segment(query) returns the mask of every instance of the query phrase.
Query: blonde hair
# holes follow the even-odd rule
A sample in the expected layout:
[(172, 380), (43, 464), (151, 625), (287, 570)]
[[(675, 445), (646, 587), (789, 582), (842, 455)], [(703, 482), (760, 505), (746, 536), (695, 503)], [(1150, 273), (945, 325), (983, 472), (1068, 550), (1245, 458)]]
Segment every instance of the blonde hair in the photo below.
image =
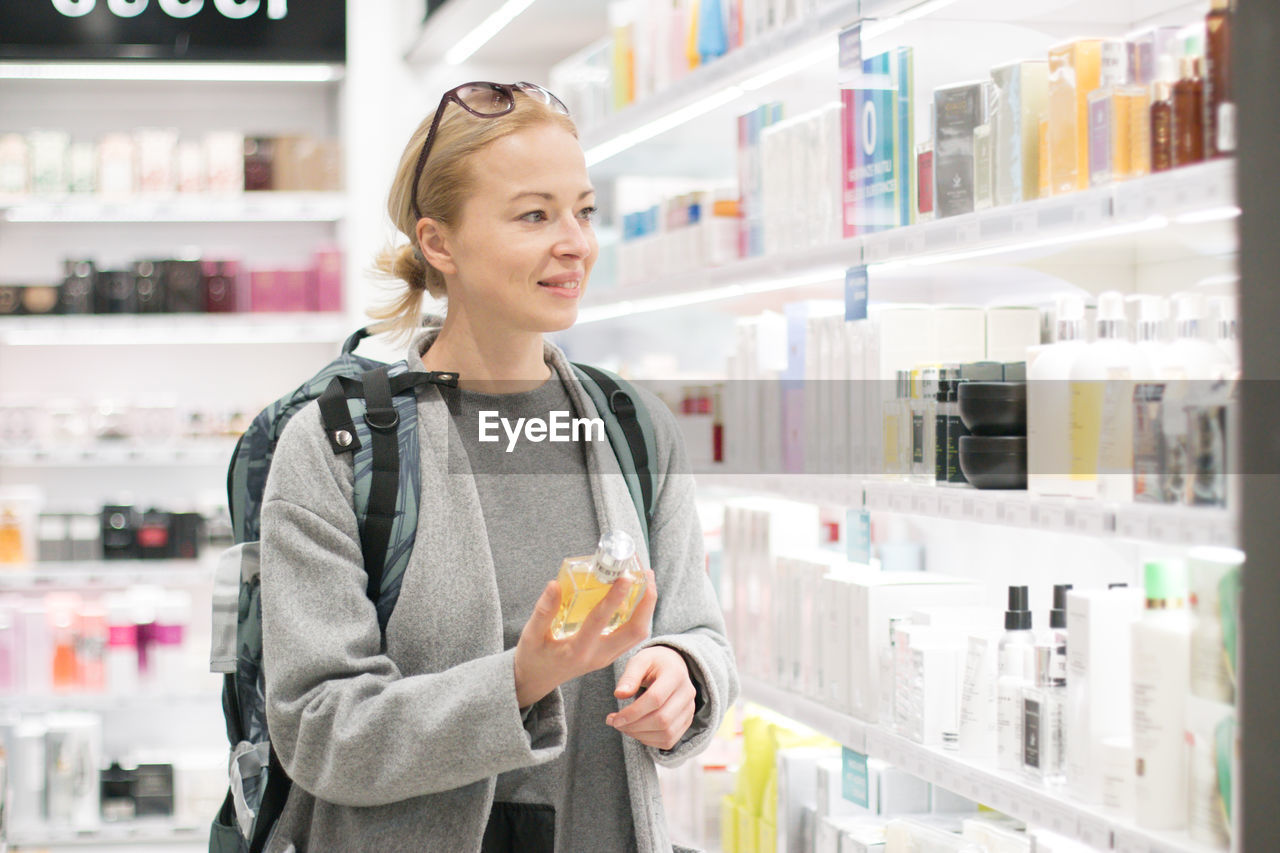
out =
[[(493, 118), (478, 118), (451, 101), (443, 105), (444, 112), (418, 182), (417, 205), (421, 215), (453, 228), (458, 224), (465, 200), (474, 189), (474, 176), (468, 162), (471, 156), (496, 140), (528, 128), (548, 123), (560, 126), (577, 137), (576, 127), (570, 117), (516, 90), (512, 112)], [(375, 330), (405, 338), (421, 326), (423, 293), (438, 299), (447, 296), (444, 275), (427, 263), (418, 246), (416, 231), (417, 220), (410, 197), (416, 166), (435, 114), (431, 113), (415, 129), (401, 157), (389, 195), (388, 212), (397, 229), (409, 238), (409, 243), (385, 248), (375, 258), (373, 270), (377, 277), (394, 282), (391, 301), (368, 310), (368, 315), (379, 322)]]

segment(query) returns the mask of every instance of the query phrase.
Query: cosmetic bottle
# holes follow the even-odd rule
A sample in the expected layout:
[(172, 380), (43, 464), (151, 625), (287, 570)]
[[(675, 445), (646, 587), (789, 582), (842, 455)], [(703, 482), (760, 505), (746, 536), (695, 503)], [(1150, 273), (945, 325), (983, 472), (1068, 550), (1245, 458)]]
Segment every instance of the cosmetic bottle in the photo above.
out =
[(1071, 491), (1074, 496), (1126, 502), (1133, 500), (1133, 382), (1145, 379), (1151, 372), (1145, 357), (1129, 339), (1124, 296), (1109, 290), (1098, 297), (1097, 340), (1086, 348), (1071, 367), (1071, 438)]
[(1234, 105), (1231, 87), (1231, 25), (1233, 14), (1230, 0), (1211, 0), (1210, 10), (1205, 19), (1206, 40), (1205, 45), (1204, 108), (1205, 152), (1208, 159), (1232, 154), (1235, 148)]
[(911, 423), (910, 400), (911, 372), (899, 370), (896, 375), (894, 396), (884, 402), (883, 429), (883, 469), (885, 474), (897, 477), (904, 477), (910, 472), (911, 448)]
[(1143, 617), (1132, 626), (1133, 732), (1135, 763), (1135, 818), (1140, 827), (1159, 830), (1180, 830), (1186, 828), (1187, 780), (1187, 752), (1184, 739), (1185, 714), (1189, 683), (1191, 626), (1185, 609), (1186, 573), (1184, 565), (1170, 561), (1150, 561), (1144, 567), (1146, 597)]
[(646, 577), (636, 556), (634, 540), (623, 531), (617, 530), (602, 535), (594, 554), (567, 558), (563, 561), (558, 578), (561, 590), (561, 604), (552, 624), (552, 635), (559, 640), (575, 635), (591, 611), (608, 593), (614, 582), (625, 576), (632, 585), (624, 602), (612, 616), (603, 633), (611, 633), (630, 618), (646, 586)]
[(935, 481), (936, 468), (935, 461), (936, 392), (938, 371), (936, 367), (915, 368), (912, 372), (911, 421), (912, 425), (912, 460), (910, 478), (912, 482), (932, 485)]
[(935, 412), (934, 443), (935, 483), (944, 484), (948, 481), (948, 448), (949, 420), (952, 408), (948, 401), (951, 389), (953, 372), (950, 368), (939, 368), (935, 399), (936, 403)]
[(1022, 691), (1029, 679), (1032, 665), (1032, 651), (1035, 641), (1032, 626), (1032, 615), (1028, 603), (1028, 588), (1024, 586), (1010, 586), (1008, 590), (1008, 608), (1005, 614), (1005, 631), (998, 644), (997, 711), (997, 756), (999, 769), (1016, 770), (1020, 766), (1022, 751)]
[(1173, 166), (1183, 166), (1203, 161), (1205, 155), (1204, 102), (1204, 81), (1201, 75), (1201, 57), (1185, 57), (1181, 59), (1180, 78), (1173, 86)]
[(1173, 89), (1176, 70), (1172, 57), (1162, 54), (1157, 62), (1157, 78), (1152, 85), (1150, 113), (1150, 168), (1153, 173), (1170, 169), (1174, 166), (1173, 145), (1174, 134), (1173, 125), (1174, 108), (1173, 101)]
[(1173, 300), (1177, 325), (1174, 341), (1163, 349), (1155, 366), (1157, 378), (1168, 380), (1210, 380), (1220, 378), (1230, 373), (1233, 365), (1228, 357), (1202, 334), (1206, 315), (1204, 298), (1199, 293), (1183, 292), (1174, 295)]
[(946, 482), (952, 484), (967, 484), (967, 480), (960, 467), (959, 448), (961, 438), (970, 434), (970, 430), (966, 427), (960, 414), (958, 399), (960, 385), (963, 380), (964, 368), (955, 368), (952, 372), (947, 394), (946, 405), (947, 412), (946, 429)]
[(1238, 311), (1236, 298), (1231, 296), (1219, 296), (1212, 299), (1213, 312), (1216, 319), (1216, 332), (1214, 338), (1214, 343), (1230, 362), (1234, 375), (1239, 373), (1240, 355), (1238, 329)]
[(1084, 321), (1085, 307), (1083, 299), (1075, 295), (1059, 298), (1056, 309), (1056, 342), (1036, 351), (1028, 366), (1027, 405), (1028, 489), (1033, 495), (1070, 495), (1070, 467), (1071, 399), (1069, 379), (1072, 366), (1086, 346)]
[(1050, 630), (1048, 640), (1055, 650), (1055, 664), (1060, 666), (1060, 671), (1055, 671), (1054, 678), (1061, 678), (1064, 684), (1066, 683), (1067, 650), (1068, 646), (1067, 617), (1067, 595), (1073, 588), (1073, 584), (1058, 584), (1053, 587), (1053, 606), (1050, 612), (1049, 624)]
[(1034, 648), (1035, 666), (1035, 684), (1022, 690), (1022, 771), (1028, 776), (1048, 786), (1057, 786), (1065, 783), (1065, 726), (1064, 722), (1066, 690), (1065, 665), (1056, 659), (1065, 657), (1065, 645), (1060, 655), (1055, 645), (1038, 643)]
[(1193, 548), (1188, 554), (1188, 569), (1193, 630), (1190, 641), (1191, 657), (1190, 686), (1192, 695), (1226, 704), (1234, 704), (1236, 679), (1235, 650), (1238, 633), (1239, 587), (1244, 555), (1240, 550), (1220, 547)]

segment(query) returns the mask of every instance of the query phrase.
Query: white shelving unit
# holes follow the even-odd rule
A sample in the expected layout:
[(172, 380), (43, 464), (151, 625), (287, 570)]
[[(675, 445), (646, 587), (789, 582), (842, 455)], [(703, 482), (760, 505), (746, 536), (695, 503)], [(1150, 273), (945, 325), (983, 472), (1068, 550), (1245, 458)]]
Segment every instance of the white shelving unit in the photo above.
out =
[(338, 222), (346, 216), (346, 196), (339, 192), (257, 192), (225, 196), (199, 195), (175, 195), (109, 200), (91, 197), (29, 198), (0, 201), (0, 221), (15, 223), (119, 223), (284, 222)]
[(1230, 510), (1216, 507), (1194, 507), (1145, 504), (1113, 504), (1082, 499), (1034, 496), (1024, 491), (987, 491), (964, 487), (936, 486), (872, 478), (857, 478), (833, 475), (769, 475), (718, 473), (698, 473), (699, 488), (770, 494), (784, 499), (947, 520), (1173, 546), (1238, 544), (1238, 518)]
[(874, 724), (870, 724), (832, 710), (816, 702), (743, 675), (741, 679), (744, 699), (767, 707), (861, 753), (887, 761), (931, 783), (1024, 821), (1080, 840), (1100, 850), (1113, 850), (1122, 853), (1219, 853), (1216, 848), (1193, 841), (1184, 833), (1160, 833), (1142, 829), (1100, 807), (1077, 802), (1061, 791), (1048, 789), (960, 754), (924, 746)]
[(23, 591), (36, 591), (59, 588), (69, 588), (89, 590), (151, 584), (178, 586), (193, 586), (211, 583), (217, 555), (212, 554), (193, 560), (95, 560), (60, 562), (41, 562), (16, 566), (7, 566), (0, 574), (0, 590)]
[(75, 450), (62, 449), (26, 448), (7, 449), (0, 451), (0, 463), (8, 467), (117, 467), (138, 465), (175, 467), (225, 465), (229, 463), (235, 446), (235, 439), (210, 439), (202, 441), (183, 441), (169, 445), (151, 446), (122, 441), (119, 446), (107, 444)]
[(48, 316), (44, 317), (17, 317), (0, 319), (0, 346), (154, 346), (253, 345), (342, 342), (354, 329), (345, 313), (316, 312), (312, 313), (261, 313)]
[(168, 819), (140, 820), (105, 825), (95, 830), (50, 829), (35, 835), (16, 835), (9, 839), (11, 850), (20, 851), (68, 848), (87, 853), (98, 849), (113, 851), (143, 848), (150, 853), (187, 853), (200, 848), (195, 845), (207, 846), (209, 828), (207, 824), (183, 823)]

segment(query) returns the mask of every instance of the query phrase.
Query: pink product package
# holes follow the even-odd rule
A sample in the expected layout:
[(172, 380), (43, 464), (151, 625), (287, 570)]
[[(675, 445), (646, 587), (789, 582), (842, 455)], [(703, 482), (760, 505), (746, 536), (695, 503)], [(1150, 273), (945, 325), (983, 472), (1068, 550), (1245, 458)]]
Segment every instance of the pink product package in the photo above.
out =
[(288, 268), (277, 271), (277, 286), (279, 290), (279, 306), (277, 310), (289, 312), (300, 312), (313, 310), (313, 303), (310, 272), (308, 268)]
[(325, 312), (337, 312), (342, 310), (342, 269), (343, 259), (341, 250), (337, 247), (327, 246), (319, 249), (315, 252), (312, 271), (314, 276), (314, 310)]
[(282, 310), (279, 306), (279, 289), (277, 285), (277, 271), (268, 269), (255, 269), (250, 272), (250, 310), (255, 313), (274, 312)]

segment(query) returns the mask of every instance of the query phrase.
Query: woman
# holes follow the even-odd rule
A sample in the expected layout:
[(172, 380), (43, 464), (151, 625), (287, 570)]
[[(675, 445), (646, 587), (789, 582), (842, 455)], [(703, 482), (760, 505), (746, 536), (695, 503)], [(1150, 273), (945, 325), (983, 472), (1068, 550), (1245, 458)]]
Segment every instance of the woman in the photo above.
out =
[[(388, 210), (410, 243), (381, 257), (379, 267), (404, 281), (403, 295), (379, 316), (391, 326), (411, 332), (410, 369), (450, 371), (461, 377), (456, 392), (429, 385), (419, 394), (422, 495), (416, 545), (383, 644), (365, 583), (352, 500), (352, 462), (330, 451), (314, 405), (292, 418), (276, 449), (262, 511), (263, 650), (269, 726), (283, 766), (294, 783), (268, 850), (563, 851), (669, 851), (654, 764), (677, 764), (706, 747), (738, 689), (720, 612), (705, 572), (693, 484), (674, 420), (655, 395), (641, 391), (656, 432), (656, 504), (647, 552), (636, 512), (608, 441), (553, 442), (481, 443), (477, 412), (496, 411), (511, 421), (568, 409), (585, 418), (596, 413), (560, 350), (542, 336), (572, 326), (598, 250), (591, 224), (594, 197), (573, 123), (559, 100), (538, 86), (481, 83), (452, 89), (411, 137), (395, 177)], [(632, 619), (608, 636), (599, 631), (628, 590), (619, 580), (577, 636), (556, 641), (549, 630), (561, 596), (555, 577), (563, 557), (593, 552), (599, 535), (614, 528), (630, 532), (648, 569), (648, 584)], [(423, 292), (447, 299), (448, 313), (439, 328), (420, 329)]]

